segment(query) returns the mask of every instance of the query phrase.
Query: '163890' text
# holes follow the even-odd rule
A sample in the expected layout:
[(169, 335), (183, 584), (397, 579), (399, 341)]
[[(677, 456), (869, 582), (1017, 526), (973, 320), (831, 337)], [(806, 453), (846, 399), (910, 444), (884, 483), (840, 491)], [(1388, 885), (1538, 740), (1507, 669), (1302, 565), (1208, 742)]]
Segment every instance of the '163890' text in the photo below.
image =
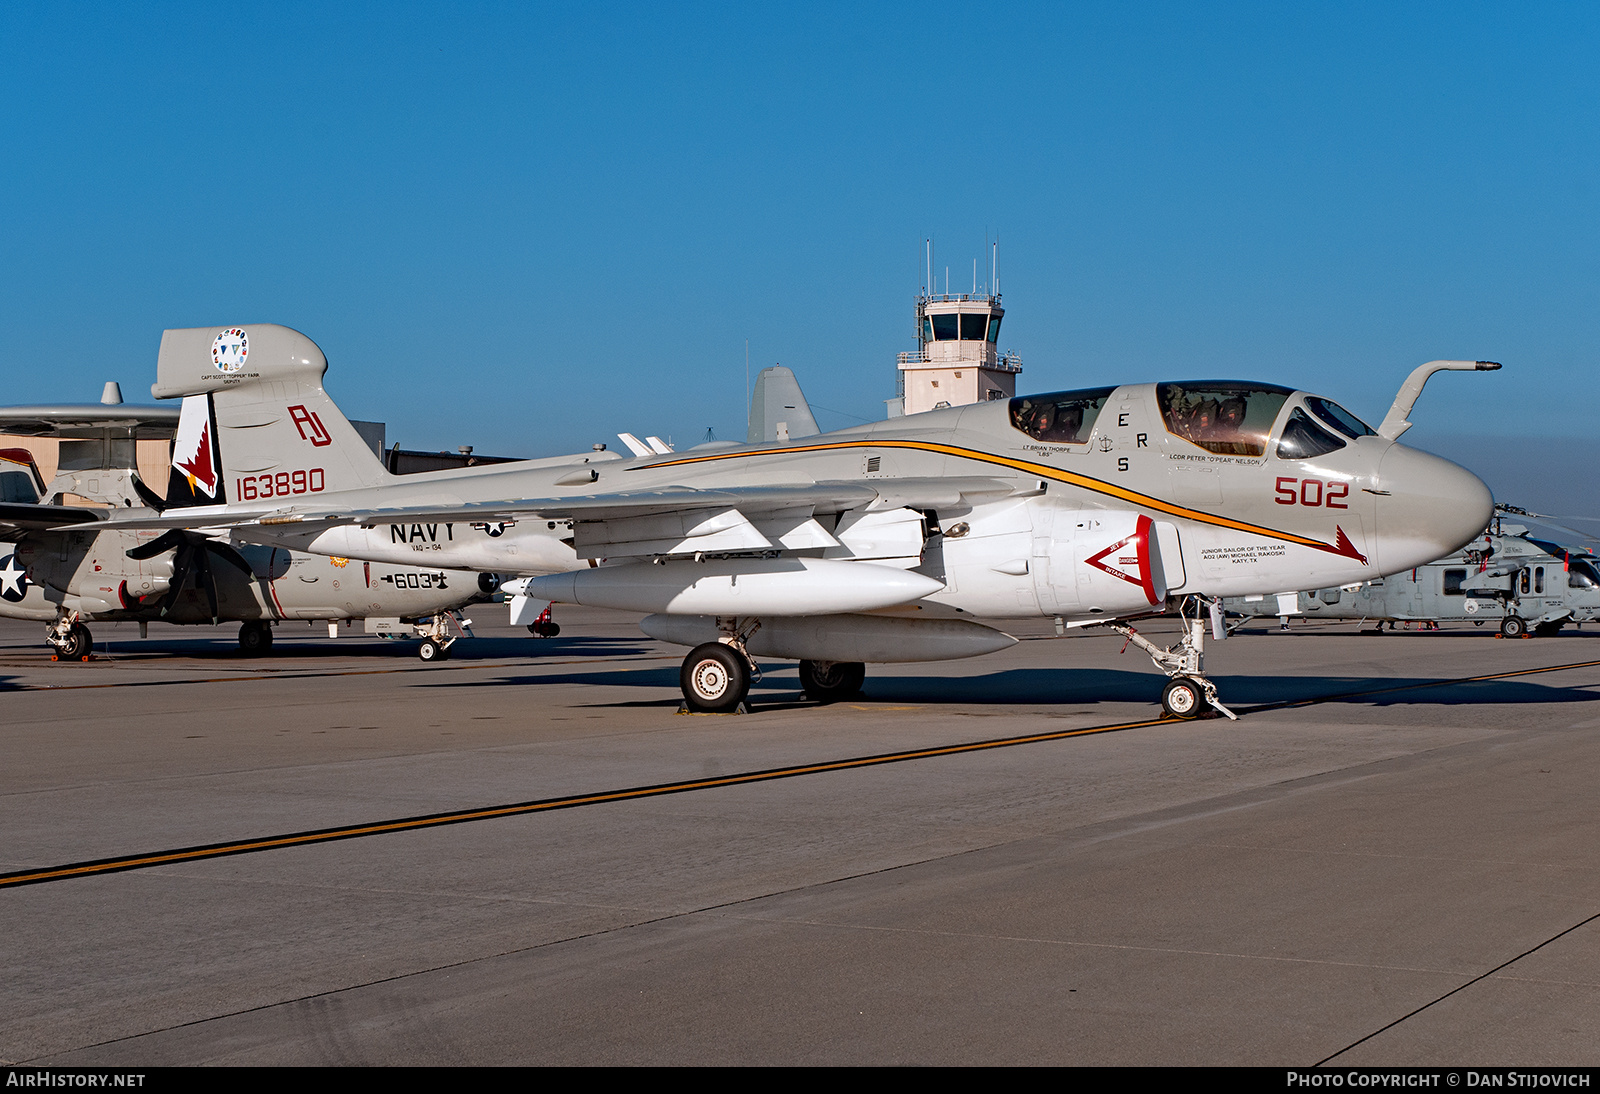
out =
[(325, 489), (325, 473), (323, 468), (312, 468), (240, 477), (236, 478), (236, 498), (243, 501), (283, 497), (320, 492)]

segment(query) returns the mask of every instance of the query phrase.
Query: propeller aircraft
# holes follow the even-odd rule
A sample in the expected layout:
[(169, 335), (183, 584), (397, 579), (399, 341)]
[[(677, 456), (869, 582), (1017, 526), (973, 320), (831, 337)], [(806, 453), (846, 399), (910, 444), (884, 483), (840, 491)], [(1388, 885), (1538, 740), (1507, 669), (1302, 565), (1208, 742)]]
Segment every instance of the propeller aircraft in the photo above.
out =
[[(88, 624), (97, 621), (138, 621), (144, 634), (150, 622), (193, 624), (240, 621), (240, 648), (252, 655), (270, 650), (274, 624), (289, 619), (329, 622), (366, 618), (369, 630), (401, 637), (421, 637), (420, 655), (426, 660), (443, 658), (465, 625), (454, 612), (493, 593), (498, 580), (488, 575), (441, 568), (423, 554), (407, 565), (361, 562), (214, 538), (182, 516), (219, 495), (220, 466), (208, 438), (214, 435), (205, 398), (196, 398), (179, 408), (114, 405), (0, 407), (0, 432), (58, 440), (60, 470), (46, 487), (27, 449), (0, 449), (0, 570), (0, 616), (47, 621), (47, 641), (64, 660), (88, 656), (93, 640)], [(175, 438), (167, 496), (156, 495), (138, 474), (135, 442)], [(98, 527), (112, 511), (125, 516), (160, 514), (183, 522), (161, 533)]]

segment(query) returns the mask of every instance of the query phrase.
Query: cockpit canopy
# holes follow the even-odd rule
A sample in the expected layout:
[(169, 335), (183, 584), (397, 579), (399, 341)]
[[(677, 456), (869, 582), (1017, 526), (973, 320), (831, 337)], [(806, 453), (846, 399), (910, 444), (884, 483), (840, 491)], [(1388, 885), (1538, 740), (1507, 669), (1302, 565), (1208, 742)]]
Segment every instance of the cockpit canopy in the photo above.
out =
[(0, 449), (0, 502), (9, 503), (35, 504), (39, 502), (41, 485), (30, 451), (22, 449)]
[[(1214, 454), (1260, 457), (1265, 456), (1273, 428), (1294, 390), (1276, 385), (1233, 381), (1188, 381), (1156, 384), (1156, 397), (1167, 432)], [(1115, 388), (1105, 387), (1022, 397), (1010, 400), (1011, 425), (1036, 440), (1064, 444), (1084, 444), (1090, 439), (1097, 417)], [(1304, 407), (1292, 406), (1275, 447), (1278, 459), (1300, 460), (1316, 457), (1345, 447), (1347, 442), (1377, 433), (1341, 406), (1319, 396), (1304, 396)]]
[[(1274, 385), (1227, 381), (1195, 381), (1157, 384), (1157, 398), (1168, 432), (1213, 453), (1259, 457), (1265, 454), (1273, 426), (1294, 390)], [(1377, 433), (1338, 404), (1317, 396), (1304, 397), (1305, 409), (1293, 406), (1282, 429), (1276, 449), (1277, 458), (1295, 460), (1314, 458), (1345, 447), (1347, 441)]]
[(1015, 398), (1010, 401), (1010, 419), (1014, 427), (1037, 440), (1055, 443), (1079, 444), (1088, 442), (1099, 413), (1115, 388), (1105, 387)]
[(1264, 455), (1269, 435), (1283, 405), (1293, 391), (1280, 386), (1228, 381), (1163, 382), (1157, 385), (1157, 401), (1168, 432), (1213, 453), (1259, 457)]

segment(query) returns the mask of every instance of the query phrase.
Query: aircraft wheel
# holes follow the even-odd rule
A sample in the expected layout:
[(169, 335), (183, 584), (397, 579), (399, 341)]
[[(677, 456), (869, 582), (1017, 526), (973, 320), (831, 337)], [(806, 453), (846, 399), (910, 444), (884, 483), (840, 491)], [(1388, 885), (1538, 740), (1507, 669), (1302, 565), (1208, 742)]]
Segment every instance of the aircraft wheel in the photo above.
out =
[(853, 662), (825, 662), (802, 660), (799, 665), (799, 676), (804, 691), (812, 698), (820, 702), (828, 702), (861, 692), (865, 677), (865, 664)]
[(1521, 638), (1527, 633), (1527, 622), (1520, 617), (1515, 615), (1508, 615), (1501, 621), (1500, 632), (1505, 638)]
[(418, 652), (421, 660), (425, 662), (439, 662), (448, 659), (448, 649), (441, 643), (431, 638), (423, 640)]
[(685, 658), (680, 674), (680, 684), (687, 706), (694, 711), (712, 713), (732, 713), (747, 696), (751, 681), (748, 663), (737, 651), (722, 643), (710, 642), (697, 647)]
[(1203, 691), (1198, 683), (1191, 679), (1180, 677), (1168, 682), (1162, 693), (1161, 704), (1166, 714), (1179, 719), (1191, 719), (1197, 717), (1203, 709), (1205, 701)]
[(80, 660), (88, 656), (92, 649), (92, 637), (88, 628), (82, 624), (73, 624), (63, 642), (58, 647), (60, 658), (64, 660)]
[(1540, 624), (1534, 628), (1535, 635), (1541, 637), (1553, 637), (1558, 635), (1564, 624), (1559, 622)]
[(256, 656), (266, 654), (272, 646), (273, 636), (271, 626), (263, 622), (246, 622), (241, 626), (239, 634), (239, 643), (241, 651), (247, 655)]
[(560, 625), (552, 622), (540, 623), (528, 624), (527, 630), (532, 634), (539, 637), (553, 638), (559, 635), (561, 631)]

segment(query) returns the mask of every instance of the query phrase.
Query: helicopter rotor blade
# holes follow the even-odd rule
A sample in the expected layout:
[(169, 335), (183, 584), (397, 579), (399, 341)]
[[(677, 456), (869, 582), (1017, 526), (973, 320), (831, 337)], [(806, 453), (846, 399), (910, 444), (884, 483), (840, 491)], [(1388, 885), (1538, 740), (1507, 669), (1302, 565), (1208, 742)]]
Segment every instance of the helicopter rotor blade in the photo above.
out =
[(1583, 541), (1594, 542), (1600, 539), (1600, 534), (1578, 530), (1559, 523), (1560, 520), (1592, 521), (1600, 523), (1600, 517), (1570, 516), (1555, 517), (1527, 510), (1516, 506), (1501, 503), (1496, 505), (1496, 516), (1518, 516), (1537, 521), (1550, 529), (1574, 536)]

